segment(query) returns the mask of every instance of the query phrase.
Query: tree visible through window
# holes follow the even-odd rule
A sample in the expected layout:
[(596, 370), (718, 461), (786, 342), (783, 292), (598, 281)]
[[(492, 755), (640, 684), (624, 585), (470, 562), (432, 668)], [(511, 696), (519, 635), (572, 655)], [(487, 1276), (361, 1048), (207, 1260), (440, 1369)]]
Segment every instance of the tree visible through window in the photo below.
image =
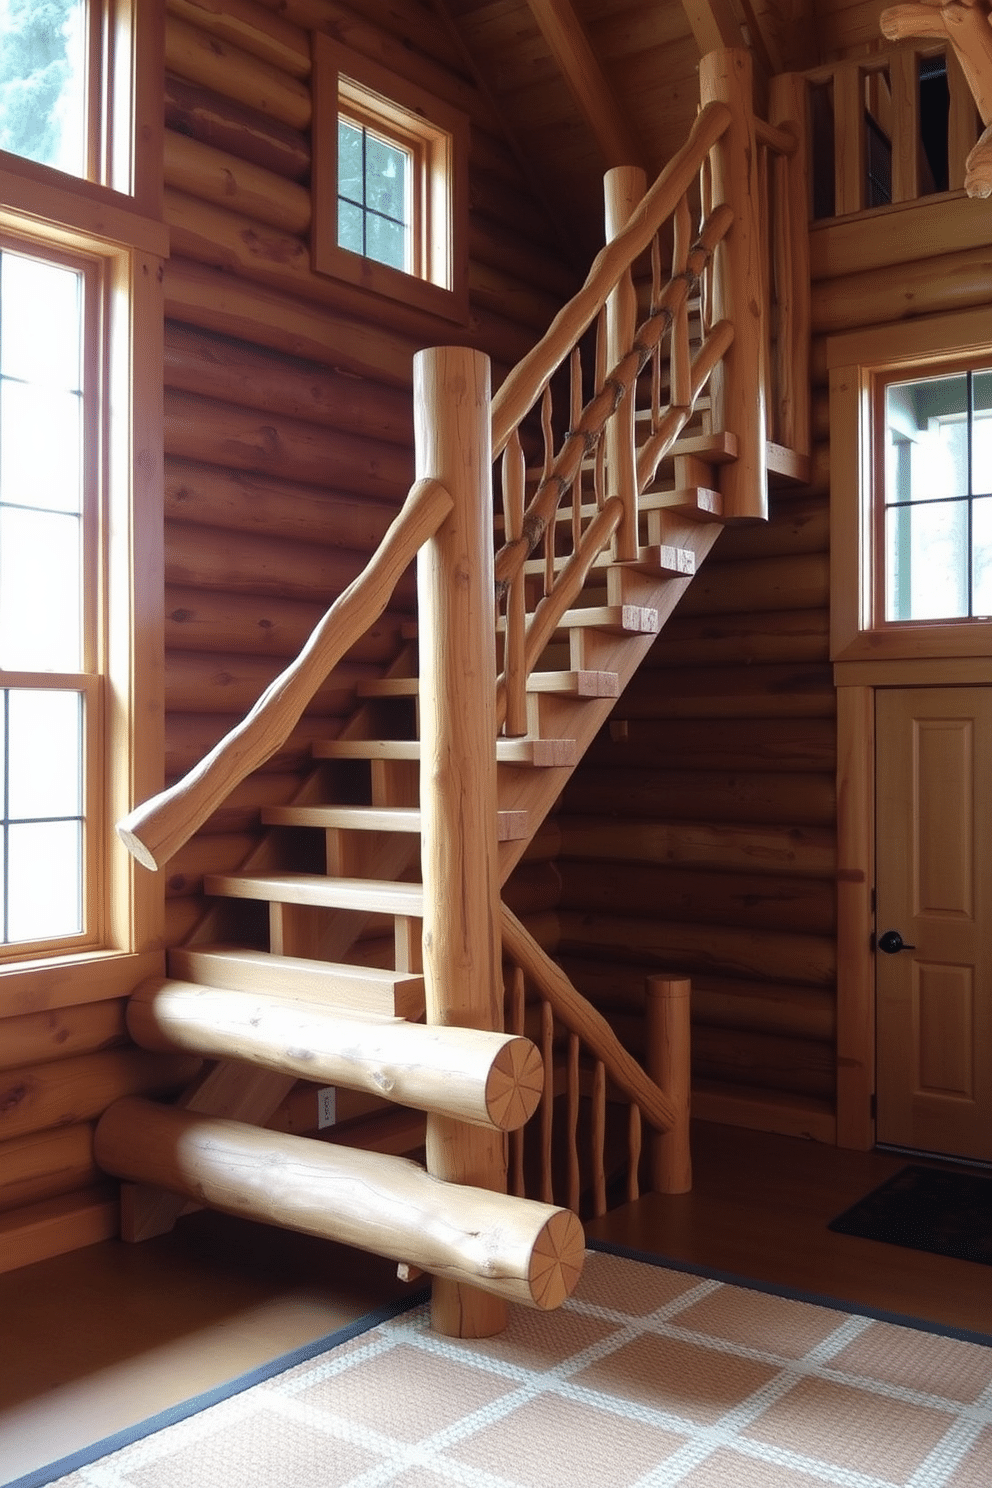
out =
[(80, 176), (85, 170), (85, 112), (84, 101), (86, 0), (0, 0), (0, 149)]
[(340, 118), (338, 124), (338, 246), (409, 273), (413, 272), (413, 201), (414, 159), (412, 151), (372, 131), (362, 123)]

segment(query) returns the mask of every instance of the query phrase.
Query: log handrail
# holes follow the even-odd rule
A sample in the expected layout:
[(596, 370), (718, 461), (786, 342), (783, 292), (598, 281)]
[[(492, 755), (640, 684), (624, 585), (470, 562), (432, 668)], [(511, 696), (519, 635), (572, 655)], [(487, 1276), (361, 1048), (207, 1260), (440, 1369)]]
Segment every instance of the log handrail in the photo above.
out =
[(337, 598), (314, 629), (300, 654), (274, 679), (250, 711), (184, 778), (134, 809), (116, 828), (131, 854), (147, 868), (157, 869), (177, 852), (239, 783), (282, 746), (311, 699), (341, 658), (382, 614), (400, 577), (425, 542), (432, 537), (452, 508), (451, 496), (438, 480), (420, 480), (413, 484), (404, 503), (363, 572)]

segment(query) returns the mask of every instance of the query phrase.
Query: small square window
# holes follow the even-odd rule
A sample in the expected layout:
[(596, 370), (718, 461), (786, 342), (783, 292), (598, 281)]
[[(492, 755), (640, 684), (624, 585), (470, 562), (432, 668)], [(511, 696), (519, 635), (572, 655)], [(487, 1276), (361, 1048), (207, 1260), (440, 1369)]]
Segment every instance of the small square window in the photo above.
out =
[(323, 36), (315, 37), (314, 120), (314, 221), (312, 251), (314, 269), (461, 323), (467, 319), (467, 117), (457, 110)]

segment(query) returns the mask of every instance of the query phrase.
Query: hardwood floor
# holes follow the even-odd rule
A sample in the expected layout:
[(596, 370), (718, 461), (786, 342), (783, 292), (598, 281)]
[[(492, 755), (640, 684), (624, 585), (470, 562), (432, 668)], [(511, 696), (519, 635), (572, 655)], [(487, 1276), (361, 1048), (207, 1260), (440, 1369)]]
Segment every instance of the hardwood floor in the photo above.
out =
[[(307, 1238), (203, 1212), (183, 1220), (173, 1234), (135, 1247), (109, 1242), (0, 1277), (0, 1483), (4, 1483), (333, 1330), (403, 1291), (391, 1263)], [(992, 1333), (992, 1268), (831, 1234), (825, 1222), (904, 1165), (902, 1158), (883, 1153), (851, 1153), (802, 1141), (700, 1124), (693, 1134), (694, 1190), (680, 1197), (649, 1196), (586, 1226), (588, 1235), (759, 1280), (787, 1285), (948, 1324)]]

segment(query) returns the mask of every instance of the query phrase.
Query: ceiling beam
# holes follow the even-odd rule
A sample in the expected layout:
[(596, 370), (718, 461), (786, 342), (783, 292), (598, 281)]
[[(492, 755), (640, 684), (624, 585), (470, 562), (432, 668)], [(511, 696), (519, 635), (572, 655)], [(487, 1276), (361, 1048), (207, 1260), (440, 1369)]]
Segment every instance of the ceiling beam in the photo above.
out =
[(702, 57), (713, 51), (725, 48), (741, 48), (743, 40), (740, 25), (730, 0), (682, 0), (684, 10)]
[(577, 104), (593, 133), (608, 168), (643, 164), (642, 152), (632, 134), (609, 84), (602, 71), (583, 28), (569, 0), (527, 0), (545, 40)]

